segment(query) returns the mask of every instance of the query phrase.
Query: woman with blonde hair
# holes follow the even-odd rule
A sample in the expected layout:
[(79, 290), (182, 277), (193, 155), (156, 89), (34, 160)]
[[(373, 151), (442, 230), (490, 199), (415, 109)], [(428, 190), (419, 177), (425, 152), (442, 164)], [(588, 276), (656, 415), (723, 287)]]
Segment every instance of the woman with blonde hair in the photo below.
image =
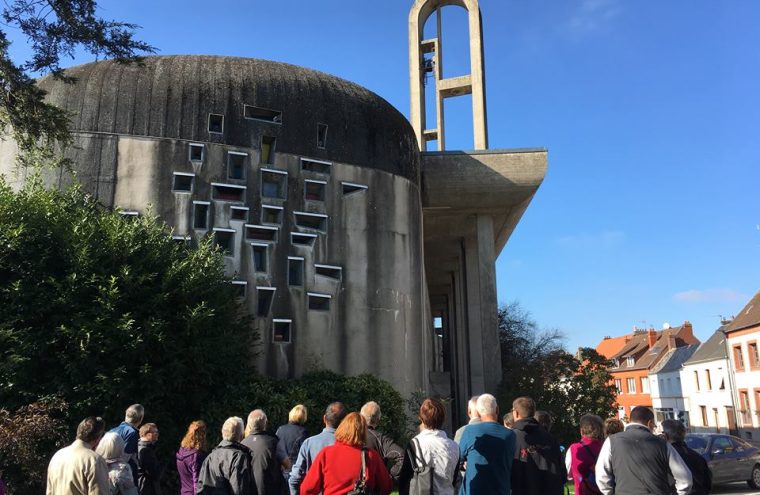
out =
[(373, 493), (388, 495), (392, 488), (392, 480), (378, 453), (374, 450), (366, 448), (367, 425), (360, 413), (352, 412), (345, 417), (335, 432), (335, 444), (322, 449), (315, 459), (301, 485), (300, 495), (345, 495), (362, 483)]
[(135, 485), (131, 467), (123, 460), (125, 443), (121, 436), (113, 432), (107, 432), (97, 445), (96, 453), (105, 459), (108, 469), (110, 495), (138, 495), (138, 490)]
[(189, 426), (184, 438), (182, 439), (180, 448), (176, 454), (176, 463), (180, 481), (181, 495), (195, 495), (199, 470), (208, 452), (206, 433), (207, 429), (205, 422), (198, 420), (192, 422)]
[[(303, 404), (298, 404), (291, 409), (288, 416), (288, 423), (279, 427), (276, 432), (276, 434), (283, 446), (292, 466), (296, 461), (301, 445), (308, 435), (305, 427), (303, 426), (307, 420), (307, 409)], [(285, 475), (287, 479), (288, 474), (286, 471)]]

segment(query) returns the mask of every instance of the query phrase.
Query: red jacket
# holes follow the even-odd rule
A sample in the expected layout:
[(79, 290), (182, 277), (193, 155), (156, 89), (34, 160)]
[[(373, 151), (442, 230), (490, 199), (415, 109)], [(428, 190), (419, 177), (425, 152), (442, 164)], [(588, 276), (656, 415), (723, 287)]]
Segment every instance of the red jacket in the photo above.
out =
[[(355, 481), (359, 479), (361, 468), (361, 448), (348, 445), (341, 442), (336, 443), (321, 450), (312, 464), (301, 485), (300, 490), (300, 495), (343, 495), (354, 488)], [(376, 490), (382, 495), (388, 495), (392, 488), (392, 480), (385, 466), (376, 451), (369, 448), (366, 452), (366, 474), (367, 486)]]

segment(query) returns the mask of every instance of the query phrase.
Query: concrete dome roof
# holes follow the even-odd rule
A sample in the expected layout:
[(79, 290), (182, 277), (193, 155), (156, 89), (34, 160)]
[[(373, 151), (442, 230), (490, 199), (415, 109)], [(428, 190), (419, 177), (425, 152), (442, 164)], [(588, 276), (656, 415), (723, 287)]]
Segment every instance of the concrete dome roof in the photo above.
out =
[[(69, 84), (49, 76), (40, 80), (38, 85), (49, 93), (47, 100), (72, 112), (73, 131), (107, 133), (221, 143), (245, 147), (258, 147), (261, 134), (276, 136), (277, 151), (379, 169), (419, 181), (419, 153), (413, 129), (404, 116), (385, 100), (361, 86), (327, 74), (284, 63), (255, 59), (215, 56), (146, 56), (142, 64), (123, 64), (113, 61), (95, 62), (67, 69), (65, 75), (76, 78), (76, 83)], [(282, 111), (282, 124), (276, 124), (243, 118), (243, 104)], [(209, 113), (224, 114), (224, 135), (209, 135), (208, 130)], [(326, 149), (317, 148), (317, 124), (328, 125)]]

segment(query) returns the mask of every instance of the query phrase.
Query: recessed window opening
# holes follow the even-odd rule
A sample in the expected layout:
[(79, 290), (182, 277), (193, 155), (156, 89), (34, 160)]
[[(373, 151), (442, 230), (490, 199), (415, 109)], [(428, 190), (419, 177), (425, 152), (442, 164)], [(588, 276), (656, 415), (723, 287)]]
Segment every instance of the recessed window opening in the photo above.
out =
[(294, 212), (295, 222), (298, 227), (313, 229), (322, 232), (326, 232), (327, 222), (328, 215), (323, 214), (319, 214), (303, 212)]
[(435, 329), (442, 329), (443, 327), (443, 321), (442, 317), (434, 317), (433, 320), (433, 325)]
[(287, 193), (287, 172), (269, 169), (261, 169), (261, 193), (262, 197), (281, 199), (286, 199)]
[(208, 129), (209, 133), (222, 134), (224, 129), (224, 115), (220, 114), (215, 114), (211, 113), (213, 114), (209, 114), (208, 125)]
[(301, 162), (302, 170), (316, 173), (329, 175), (331, 172), (331, 167), (332, 163), (323, 161), (315, 160), (311, 159), (301, 158)]
[(245, 180), (245, 175), (246, 163), (248, 154), (244, 153), (229, 151), (227, 155), (228, 175), (228, 179), (239, 180)]
[(267, 254), (268, 250), (268, 245), (263, 243), (251, 243), (252, 251), (252, 256), (254, 268), (254, 271), (258, 273), (268, 273), (268, 258)]
[(325, 201), (327, 181), (311, 180), (305, 180), (304, 187), (304, 199), (311, 201)]
[(313, 246), (318, 236), (315, 234), (299, 233), (291, 232), (291, 243), (294, 245), (306, 246), (311, 247)]
[(234, 237), (235, 231), (234, 229), (218, 228), (213, 229), (214, 234), (215, 242), (217, 246), (224, 251), (226, 256), (232, 256), (234, 252)]
[(205, 154), (205, 146), (202, 144), (191, 143), (189, 146), (189, 160), (192, 162), (203, 162)]
[(331, 296), (326, 294), (311, 293), (307, 293), (308, 299), (308, 306), (309, 310), (314, 310), (329, 311), (330, 305)]
[(269, 205), (262, 205), (261, 216), (261, 224), (279, 225), (283, 224), (282, 223), (284, 207)]
[(243, 202), (245, 197), (246, 186), (242, 186), (230, 184), (217, 183), (211, 182), (212, 190), (212, 198), (215, 200), (220, 201)]
[(174, 235), (173, 237), (172, 235), (172, 240), (179, 245), (188, 246), (190, 245), (191, 238), (188, 236), (184, 236)]
[(266, 317), (269, 315), (272, 305), (276, 289), (272, 287), (256, 287), (257, 293), (257, 316), (262, 317)]
[(282, 112), (280, 111), (244, 104), (244, 118), (258, 120), (267, 122), (280, 124), (282, 121)]
[(300, 257), (288, 257), (288, 285), (291, 286), (302, 287), (304, 278), (304, 258)]
[(134, 210), (119, 210), (119, 213), (123, 219), (127, 220), (131, 220), (135, 219), (139, 216), (139, 212)]
[(341, 182), (342, 194), (345, 196), (356, 193), (365, 192), (367, 191), (368, 187), (367, 185), (358, 184), (347, 182)]
[(248, 219), (249, 207), (230, 206), (230, 220), (237, 221), (247, 221)]
[(291, 328), (292, 320), (278, 319), (273, 319), (272, 322), (273, 326), (272, 341), (274, 343), (291, 343)]
[(274, 157), (276, 141), (276, 138), (271, 136), (262, 136), (261, 141), (261, 147), (260, 164), (268, 164), (270, 165), (274, 163)]
[(193, 201), (193, 228), (199, 230), (207, 230), (209, 222), (209, 209), (210, 203), (203, 201)]
[(246, 239), (267, 242), (276, 242), (277, 238), (278, 228), (276, 227), (246, 224), (245, 226), (246, 232)]
[(338, 266), (329, 265), (321, 264), (315, 264), (315, 274), (319, 276), (330, 278), (336, 280), (340, 280), (342, 276), (342, 268)]
[(327, 132), (328, 126), (322, 123), (318, 124), (317, 140), (317, 147), (321, 149), (325, 149), (326, 147)]
[(172, 190), (175, 192), (181, 192), (186, 193), (192, 192), (193, 188), (193, 184), (195, 175), (191, 173), (175, 172), (173, 174), (173, 185)]
[(246, 295), (247, 283), (246, 281), (236, 280), (232, 280), (231, 283), (236, 290), (237, 296), (239, 298), (245, 298)]

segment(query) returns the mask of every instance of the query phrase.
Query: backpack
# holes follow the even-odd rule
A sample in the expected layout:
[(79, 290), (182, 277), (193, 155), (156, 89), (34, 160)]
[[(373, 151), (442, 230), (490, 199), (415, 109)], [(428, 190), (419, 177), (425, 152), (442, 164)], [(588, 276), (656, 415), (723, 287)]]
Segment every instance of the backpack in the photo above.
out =
[(596, 484), (595, 471), (595, 466), (599, 456), (595, 456), (589, 447), (581, 442), (581, 445), (594, 460), (593, 464), (587, 476), (581, 476), (581, 484), (584, 488), (584, 492), (586, 492), (592, 495), (602, 495)]
[(421, 453), (419, 444), (416, 438), (410, 442), (411, 463), (414, 473), (409, 486), (409, 495), (431, 495), (434, 493), (433, 488), (433, 467), (427, 463)]

